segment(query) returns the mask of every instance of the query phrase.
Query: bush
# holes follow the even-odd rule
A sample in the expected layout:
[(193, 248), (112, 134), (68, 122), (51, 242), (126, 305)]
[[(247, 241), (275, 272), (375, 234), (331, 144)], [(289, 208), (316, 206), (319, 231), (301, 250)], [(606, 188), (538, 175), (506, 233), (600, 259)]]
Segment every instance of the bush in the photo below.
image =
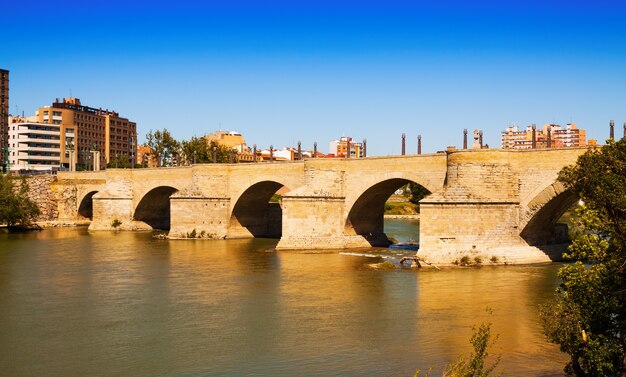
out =
[(28, 228), (32, 226), (34, 219), (41, 213), (36, 204), (27, 197), (28, 185), (23, 177), (19, 190), (14, 184), (14, 179), (7, 175), (0, 177), (0, 223), (4, 223), (10, 228)]
[(482, 258), (480, 256), (476, 256), (474, 259), (475, 264), (479, 265), (482, 264)]
[(378, 266), (382, 269), (391, 270), (391, 269), (395, 269), (396, 267), (394, 263), (390, 261), (386, 261), (382, 263)]
[(460, 259), (460, 265), (465, 266), (470, 265), (471, 261), (470, 257), (466, 255)]
[[(485, 366), (488, 356), (488, 347), (494, 344), (498, 337), (491, 341), (491, 323), (483, 323), (477, 328), (472, 326), (473, 334), (470, 341), (473, 347), (473, 351), (467, 360), (461, 355), (456, 363), (449, 364), (446, 368), (443, 374), (444, 377), (486, 377), (492, 374), (502, 358), (498, 355), (490, 366)], [(420, 374), (420, 370), (417, 370), (413, 377), (418, 377)], [(430, 371), (423, 376), (429, 377)]]
[(119, 219), (118, 220), (117, 218), (113, 220), (111, 224), (112, 227), (117, 229), (122, 223)]

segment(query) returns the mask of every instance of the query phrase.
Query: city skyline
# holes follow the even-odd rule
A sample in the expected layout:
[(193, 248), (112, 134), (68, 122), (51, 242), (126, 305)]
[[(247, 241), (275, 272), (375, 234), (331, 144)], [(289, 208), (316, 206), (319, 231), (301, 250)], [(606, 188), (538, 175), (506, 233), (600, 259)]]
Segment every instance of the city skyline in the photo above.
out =
[[(260, 148), (293, 146), (300, 140), (304, 148), (311, 149), (314, 141), (323, 146), (343, 135), (368, 140), (368, 155), (400, 154), (401, 133), (407, 134), (407, 153), (415, 153), (418, 133), (422, 135), (423, 153), (431, 153), (450, 145), (461, 146), (463, 128), (484, 130), (485, 144), (499, 148), (501, 131), (510, 124), (576, 123), (587, 130), (588, 139), (606, 140), (610, 118), (619, 126), (626, 121), (623, 105), (626, 101), (626, 52), (623, 48), (626, 36), (620, 21), (626, 5), (608, 1), (593, 4), (556, 2), (546, 5), (535, 1), (505, 6), (494, 1), (469, 4), (451, 1), (426, 5), (395, 1), (383, 5), (372, 2), (293, 4), (278, 1), (262, 3), (231, 2), (227, 5), (179, 2), (174, 10), (157, 1), (148, 9), (115, 1), (76, 7), (70, 2), (62, 11), (49, 4), (28, 1), (7, 6), (12, 17), (7, 20), (8, 48), (0, 52), (0, 67), (11, 71), (9, 113), (30, 115), (56, 98), (73, 97), (123, 113), (137, 122), (140, 144), (149, 130), (167, 128), (179, 140), (221, 129), (239, 131)], [(25, 23), (33, 13), (46, 14), (42, 23)]]

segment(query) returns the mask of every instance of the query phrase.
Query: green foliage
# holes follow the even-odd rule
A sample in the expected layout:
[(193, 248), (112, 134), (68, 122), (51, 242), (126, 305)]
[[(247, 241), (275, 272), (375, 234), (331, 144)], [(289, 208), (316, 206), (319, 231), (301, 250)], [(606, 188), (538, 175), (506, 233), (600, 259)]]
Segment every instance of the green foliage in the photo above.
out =
[(490, 262), (495, 264), (496, 263), (500, 262), (499, 261), (499, 258), (497, 256), (493, 256), (490, 258)]
[(0, 223), (6, 224), (10, 228), (27, 228), (31, 226), (34, 220), (40, 213), (40, 211), (36, 204), (27, 197), (28, 185), (23, 177), (18, 189), (14, 184), (14, 179), (7, 175), (0, 176)]
[(379, 266), (380, 269), (391, 270), (396, 268), (395, 264), (393, 262), (389, 261), (382, 262)]
[(166, 128), (161, 131), (159, 130), (154, 131), (150, 130), (146, 137), (146, 145), (150, 147), (154, 153), (159, 166), (173, 166), (173, 157), (179, 152), (179, 144)]
[(181, 141), (181, 151), (184, 158), (187, 163), (192, 164), (195, 156), (195, 163), (213, 163), (213, 157), (214, 149), (215, 147), (216, 162), (221, 163), (229, 163), (231, 154), (232, 154), (235, 159), (234, 163), (238, 160), (237, 155), (233, 150), (223, 145), (219, 145), (215, 141), (207, 142), (206, 138), (193, 136), (189, 141)]
[(576, 262), (559, 269), (558, 275), (562, 282), (552, 300), (542, 306), (540, 311), (545, 333), (550, 341), (559, 344), (561, 351), (570, 355), (570, 362), (564, 367), (567, 374), (573, 376), (619, 376), (624, 370), (624, 353), (626, 341), (626, 139), (618, 142), (609, 141), (603, 148), (591, 150), (581, 156), (575, 166), (562, 169), (558, 179), (581, 198), (584, 204), (577, 209), (574, 218), (579, 231), (565, 257)]
[[(467, 360), (462, 354), (458, 361), (447, 366), (443, 374), (444, 377), (486, 377), (492, 374), (502, 358), (498, 355), (494, 362), (488, 366), (485, 365), (489, 356), (488, 349), (491, 346), (497, 341), (497, 337), (491, 342), (491, 323), (483, 323), (477, 328), (472, 326), (473, 334), (470, 341), (473, 347), (473, 351)], [(419, 369), (414, 375), (416, 377), (420, 375)], [(430, 371), (423, 376), (429, 377)]]
[(111, 226), (114, 228), (119, 228), (117, 227), (121, 226), (122, 222), (118, 219), (117, 218), (112, 221)]
[(282, 198), (282, 195), (277, 194), (273, 194), (271, 198), (270, 197), (270, 202), (273, 203), (279, 203)]
[(129, 155), (121, 154), (116, 154), (110, 157), (109, 163), (107, 163), (107, 168), (130, 168), (134, 166)]
[(384, 209), (386, 215), (414, 215), (419, 213), (419, 205), (409, 202), (392, 202), (390, 201), (385, 203)]
[[(408, 185), (409, 197), (409, 201), (414, 204), (418, 205), (420, 200), (421, 200), (426, 196), (430, 194), (431, 193), (427, 189), (422, 186), (415, 183), (409, 183)], [(419, 205), (417, 208), (417, 212), (419, 213)]]
[(476, 256), (474, 259), (474, 263), (478, 265), (482, 264), (482, 258), (480, 256)]

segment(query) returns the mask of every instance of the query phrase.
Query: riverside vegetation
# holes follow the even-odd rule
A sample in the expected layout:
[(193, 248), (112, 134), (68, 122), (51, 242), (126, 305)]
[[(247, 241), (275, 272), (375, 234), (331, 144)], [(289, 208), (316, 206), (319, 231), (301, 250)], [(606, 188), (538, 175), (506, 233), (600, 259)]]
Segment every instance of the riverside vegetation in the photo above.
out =
[[(8, 175), (0, 176), (0, 224), (4, 224), (10, 229), (26, 229), (34, 227), (33, 220), (40, 214), (40, 210), (34, 202), (28, 198), (27, 194), (29, 188), (24, 178), (14, 178)], [(20, 179), (20, 185), (14, 184)]]
[(626, 376), (626, 158), (626, 139), (615, 142), (610, 140), (602, 148), (590, 150), (580, 157), (576, 165), (562, 170), (558, 179), (581, 199), (581, 205), (576, 209), (574, 219), (576, 227), (580, 230), (573, 238), (573, 242), (564, 258), (575, 262), (560, 268), (558, 275), (562, 282), (551, 301), (544, 304), (540, 310), (545, 333), (550, 341), (559, 345), (562, 352), (570, 354), (570, 361), (565, 367), (566, 374), (570, 376)]

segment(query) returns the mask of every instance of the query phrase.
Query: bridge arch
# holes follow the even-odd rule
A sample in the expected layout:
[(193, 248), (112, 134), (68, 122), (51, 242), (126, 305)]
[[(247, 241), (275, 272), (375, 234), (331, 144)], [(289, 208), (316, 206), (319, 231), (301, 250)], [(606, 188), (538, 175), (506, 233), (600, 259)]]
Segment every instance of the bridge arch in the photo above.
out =
[(363, 191), (349, 208), (345, 223), (344, 235), (360, 235), (366, 238), (372, 246), (388, 246), (389, 241), (384, 232), (384, 219), (385, 203), (394, 192), (408, 183), (414, 183), (423, 187), (429, 192), (431, 191), (416, 182), (406, 178), (390, 178), (374, 184)]
[(270, 202), (271, 198), (282, 188), (288, 190), (285, 185), (273, 180), (264, 180), (251, 185), (238, 195), (230, 215), (230, 220), (228, 234), (228, 238), (268, 237), (266, 238), (280, 238), (282, 231), (282, 210), (278, 202)]
[(147, 224), (154, 229), (166, 230), (170, 230), (170, 196), (179, 190), (170, 186), (159, 186), (154, 188), (153, 188), (144, 194), (134, 210), (133, 220), (137, 221), (141, 221)]
[(93, 196), (99, 191), (94, 190), (89, 192), (80, 200), (77, 212), (80, 217), (86, 218), (91, 220), (93, 217)]
[[(537, 194), (528, 202), (527, 207), (526, 220), (520, 224), (521, 231), (520, 235), (529, 245), (541, 248), (551, 245), (562, 245), (568, 242), (566, 227), (556, 227), (557, 222), (563, 215), (568, 210), (579, 200), (578, 196), (573, 192), (560, 183), (557, 182), (550, 185)], [(555, 259), (560, 258), (560, 252), (564, 251), (564, 246), (559, 250), (554, 249), (554, 255), (549, 255)]]

